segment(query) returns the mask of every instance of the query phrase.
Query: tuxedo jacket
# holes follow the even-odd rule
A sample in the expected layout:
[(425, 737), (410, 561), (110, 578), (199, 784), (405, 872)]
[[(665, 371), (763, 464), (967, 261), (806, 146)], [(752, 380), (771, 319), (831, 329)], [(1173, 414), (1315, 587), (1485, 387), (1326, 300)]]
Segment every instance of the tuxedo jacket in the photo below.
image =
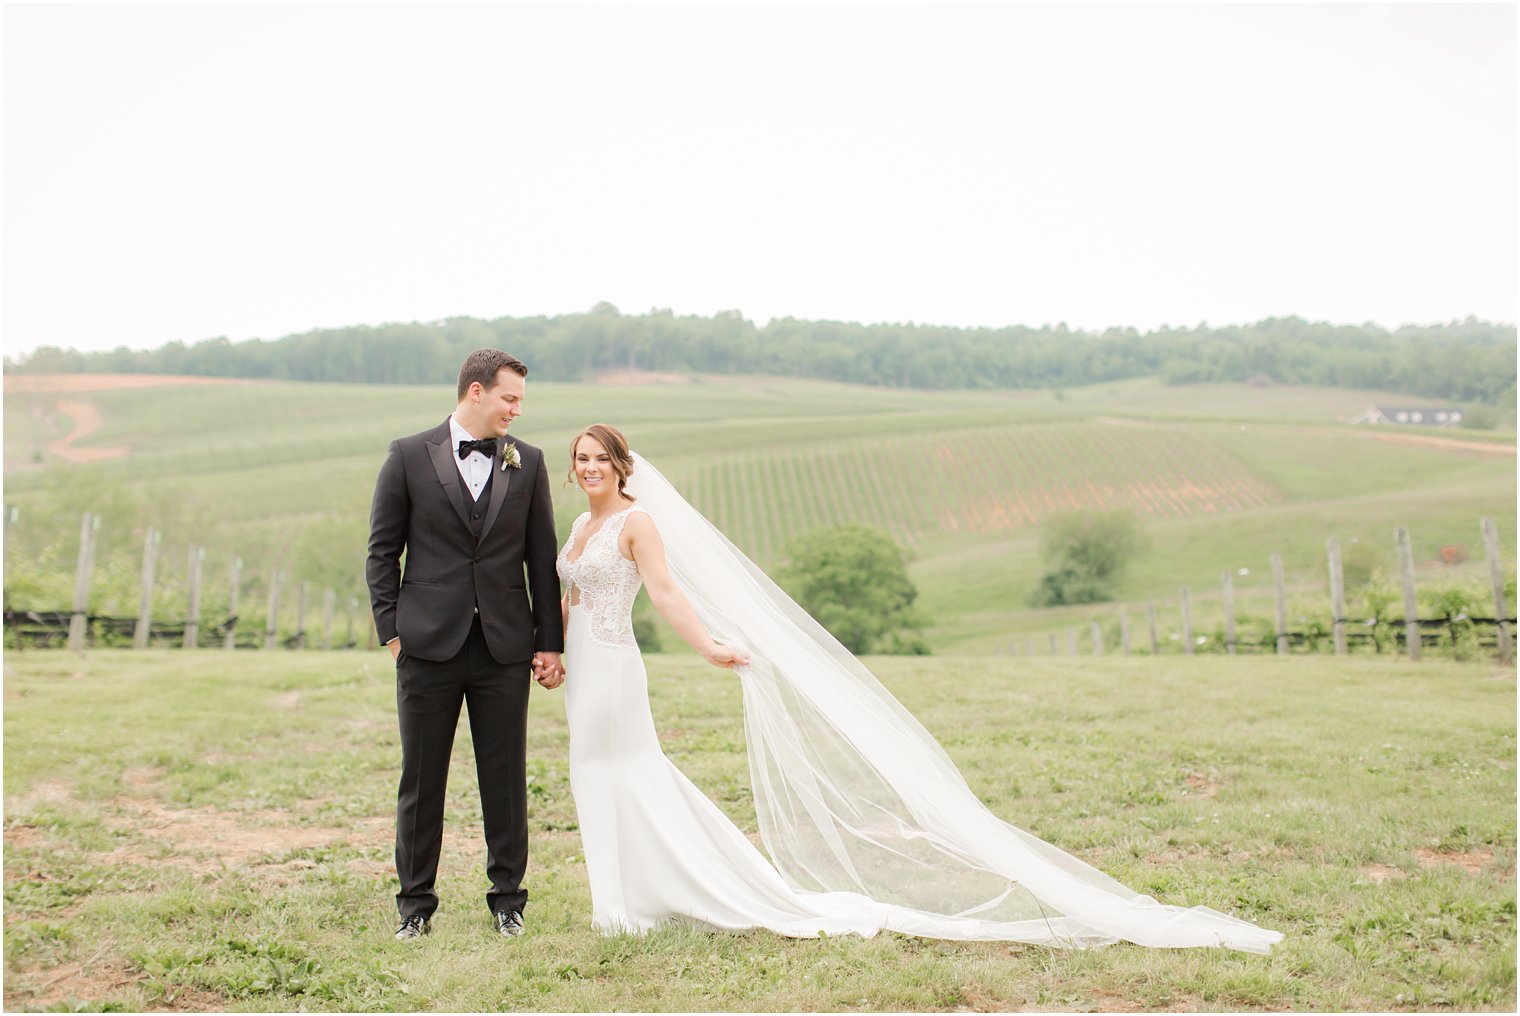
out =
[(501, 440), (516, 444), (522, 467), (503, 469), (500, 453), (492, 461), (491, 484), (478, 503), (473, 501), (458, 468), (447, 418), (439, 427), (392, 442), (377, 479), (372, 506), (366, 574), (377, 632), (382, 644), (400, 636), (403, 652), (419, 659), (446, 662), (459, 652), (467, 639), (477, 606), (488, 650), (499, 664), (526, 662), (537, 651), (563, 652), (563, 632), (556, 567), (557, 543), (549, 483), (542, 450), (510, 437)]

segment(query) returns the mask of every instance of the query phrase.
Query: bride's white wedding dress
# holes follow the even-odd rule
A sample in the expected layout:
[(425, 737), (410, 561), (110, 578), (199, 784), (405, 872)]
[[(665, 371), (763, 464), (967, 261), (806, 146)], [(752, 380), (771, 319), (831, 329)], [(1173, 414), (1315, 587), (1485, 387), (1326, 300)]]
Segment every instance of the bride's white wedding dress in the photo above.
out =
[[(643, 931), (675, 919), (721, 929), (763, 928), (792, 937), (892, 931), (934, 938), (1013, 941), (1085, 948), (1124, 939), (1150, 946), (1223, 946), (1264, 953), (1282, 936), (1207, 908), (1163, 906), (986, 811), (934, 740), (863, 667), (687, 504), (652, 466), (639, 457), (628, 489), (638, 503), (606, 519), (573, 562), (569, 557), (590, 516), (577, 518), (557, 565), (570, 599), (565, 690), (570, 739), (570, 774), (593, 901), (593, 925), (601, 932)], [(757, 817), (769, 859), (663, 755), (650, 711), (646, 671), (631, 629), (632, 606), (641, 582), (636, 565), (617, 550), (628, 514), (646, 510), (660, 530), (672, 576), (715, 638), (745, 647), (752, 662), (738, 671), (744, 695), (746, 736)]]
[(762, 926), (785, 935), (806, 936), (852, 932), (871, 934), (883, 926), (883, 907), (863, 897), (834, 893), (814, 904), (810, 894), (795, 893), (736, 826), (662, 754), (648, 700), (646, 671), (631, 629), (631, 608), (641, 583), (634, 563), (621, 555), (617, 543), (628, 514), (642, 509), (633, 507), (608, 518), (573, 563), (567, 558), (589, 516), (578, 518), (558, 565), (572, 602), (566, 648), (566, 709), (570, 731), (570, 776), (593, 900), (593, 925), (602, 932), (644, 931), (678, 915), (725, 930)]

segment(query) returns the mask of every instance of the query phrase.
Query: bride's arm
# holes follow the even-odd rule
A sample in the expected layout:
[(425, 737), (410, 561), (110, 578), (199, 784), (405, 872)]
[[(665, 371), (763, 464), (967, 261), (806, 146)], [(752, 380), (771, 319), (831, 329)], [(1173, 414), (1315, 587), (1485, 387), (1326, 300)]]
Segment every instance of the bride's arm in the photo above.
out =
[(626, 544), (627, 555), (637, 564), (640, 575), (656, 609), (678, 634), (712, 664), (721, 667), (731, 667), (749, 663), (748, 659), (733, 647), (719, 644), (714, 641), (669, 573), (666, 563), (663, 541), (652, 519), (642, 512), (629, 512), (619, 543)]

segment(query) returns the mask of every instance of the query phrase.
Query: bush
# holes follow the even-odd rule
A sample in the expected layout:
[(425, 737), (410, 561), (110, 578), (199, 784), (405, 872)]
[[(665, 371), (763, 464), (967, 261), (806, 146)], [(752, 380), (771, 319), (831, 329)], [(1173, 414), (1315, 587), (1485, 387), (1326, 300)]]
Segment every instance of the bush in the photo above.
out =
[(906, 571), (907, 553), (880, 530), (860, 524), (850, 524), (811, 533), (788, 543), (784, 550), (785, 561), (776, 578), (812, 616), (854, 654), (881, 653), (900, 655), (924, 655), (930, 651), (918, 632), (926, 622), (913, 605), (918, 594)]
[(1051, 606), (1088, 603), (1112, 600), (1119, 580), (1147, 544), (1134, 514), (1124, 511), (1070, 513), (1053, 517), (1044, 523), (1041, 534), (1042, 554), (1048, 568), (1030, 598), (1034, 606)]

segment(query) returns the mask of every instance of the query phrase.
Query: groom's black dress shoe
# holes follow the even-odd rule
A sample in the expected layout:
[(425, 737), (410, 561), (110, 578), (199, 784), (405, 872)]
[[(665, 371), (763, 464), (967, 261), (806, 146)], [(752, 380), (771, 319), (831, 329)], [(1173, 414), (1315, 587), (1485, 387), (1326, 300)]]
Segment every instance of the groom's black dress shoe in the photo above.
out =
[(430, 934), (431, 929), (429, 919), (417, 914), (404, 917), (394, 937), (398, 940), (406, 941), (418, 938)]
[(523, 935), (525, 931), (521, 912), (513, 910), (495, 912), (495, 923), (496, 931), (503, 936), (514, 937)]

